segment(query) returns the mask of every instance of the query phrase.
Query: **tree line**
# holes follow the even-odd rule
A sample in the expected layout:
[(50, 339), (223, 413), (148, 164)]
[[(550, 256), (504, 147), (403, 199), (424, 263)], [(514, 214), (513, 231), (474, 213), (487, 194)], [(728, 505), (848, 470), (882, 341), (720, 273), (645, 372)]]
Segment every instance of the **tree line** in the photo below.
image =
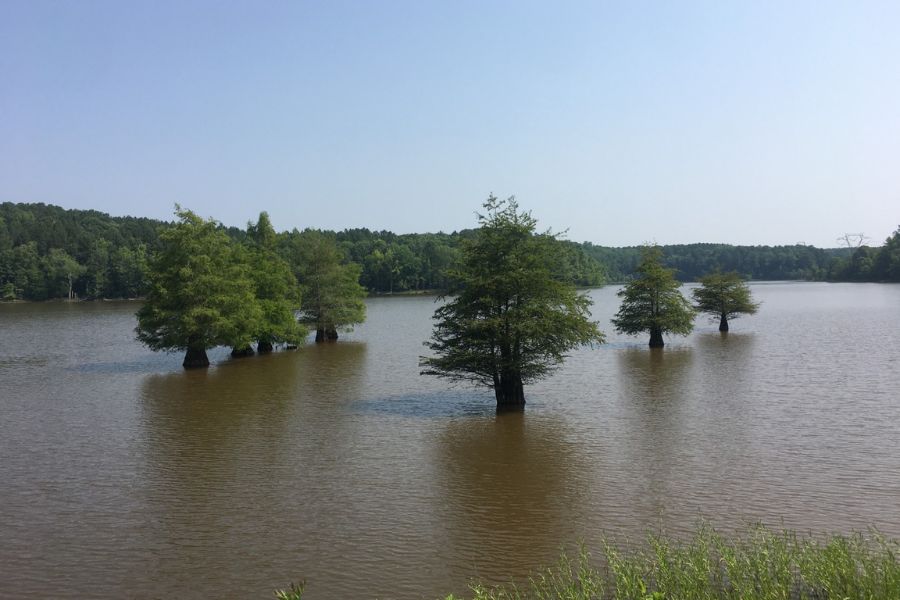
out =
[(147, 290), (146, 278), (148, 256), (157, 243), (162, 223), (151, 219), (130, 217), (115, 217), (93, 210), (69, 210), (42, 204), (24, 204), (2, 203), (0, 207), (0, 298), (7, 300), (19, 299), (40, 300), (55, 298), (127, 298), (142, 296)]
[(900, 282), (900, 225), (887, 239), (882, 246), (876, 248), (864, 246), (855, 249), (850, 253), (840, 257), (831, 263), (828, 278), (839, 281), (846, 281), (865, 282), (869, 281), (884, 282)]
[[(68, 297), (84, 299), (144, 297), (149, 289), (149, 260), (160, 248), (160, 236), (177, 223), (144, 218), (112, 217), (99, 211), (66, 209), (51, 205), (2, 203), (0, 207), (0, 299), (43, 300)], [(473, 230), (448, 233), (403, 234), (359, 228), (337, 231), (295, 230), (275, 233), (275, 250), (297, 270), (302, 258), (292, 247), (302, 236), (316, 236), (333, 241), (342, 257), (359, 268), (359, 282), (370, 293), (392, 293), (445, 289), (448, 284), (446, 271), (458, 261), (461, 241), (473, 235)], [(566, 278), (580, 286), (601, 285), (604, 281), (604, 268), (573, 242), (564, 242), (566, 260), (559, 265)], [(234, 242), (245, 243), (252, 234), (250, 230), (216, 224), (217, 228)]]
[[(708, 243), (697, 243), (680, 245), (660, 245), (667, 266), (675, 269), (677, 278), (681, 281), (698, 281), (701, 276), (716, 269), (726, 272), (737, 272), (747, 279), (771, 281), (790, 280), (823, 281), (831, 279), (831, 266), (838, 258), (847, 254), (847, 250), (839, 248), (823, 249), (801, 244), (781, 246), (742, 246)], [(605, 266), (609, 281), (623, 282), (633, 276), (642, 257), (642, 246), (614, 248), (598, 246), (585, 242), (582, 246), (587, 254)]]
[[(159, 248), (159, 236), (175, 223), (136, 217), (115, 217), (93, 210), (69, 210), (46, 204), (18, 204), (0, 203), (0, 299), (45, 300), (55, 298), (141, 298), (148, 292), (148, 260)], [(732, 271), (754, 280), (900, 281), (899, 240), (896, 232), (882, 248), (822, 249), (800, 244), (791, 246), (734, 246), (723, 244), (695, 244), (660, 246), (667, 266), (675, 269), (679, 281), (694, 281), (711, 270)], [(450, 284), (446, 272), (459, 262), (462, 243), (474, 235), (474, 230), (445, 233), (403, 234), (359, 228), (337, 232), (321, 231), (317, 233), (334, 240), (345, 259), (360, 266), (359, 282), (370, 293), (392, 293), (422, 290), (445, 290)], [(633, 278), (641, 258), (641, 247), (615, 248), (560, 240), (567, 259), (558, 265), (566, 279), (582, 287)], [(284, 255), (291, 239), (304, 233), (296, 229), (276, 234), (276, 246)], [(245, 228), (217, 226), (233, 241), (244, 242), (249, 234)]]

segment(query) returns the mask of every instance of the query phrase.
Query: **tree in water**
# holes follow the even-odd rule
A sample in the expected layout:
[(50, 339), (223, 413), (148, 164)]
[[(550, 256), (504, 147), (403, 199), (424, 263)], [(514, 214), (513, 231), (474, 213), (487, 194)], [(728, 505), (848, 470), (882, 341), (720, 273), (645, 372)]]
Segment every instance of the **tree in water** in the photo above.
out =
[[(276, 253), (276, 234), (267, 213), (262, 211), (256, 224), (248, 223), (246, 244), (240, 249), (241, 259), (249, 264), (250, 278), (253, 284), (255, 296), (261, 312), (260, 318), (255, 327), (253, 336), (257, 343), (257, 351), (261, 353), (272, 352), (275, 343), (297, 344), (305, 338), (307, 333), (306, 328), (297, 321), (295, 314), (299, 309), (301, 296), (298, 284), (287, 262)], [(254, 354), (249, 342), (244, 348), (233, 348), (232, 356), (246, 356)]]
[(640, 262), (636, 269), (636, 277), (617, 293), (623, 299), (616, 316), (612, 321), (619, 333), (634, 335), (644, 332), (650, 332), (650, 348), (664, 347), (663, 333), (687, 335), (692, 331), (695, 312), (689, 301), (683, 296), (679, 289), (681, 285), (674, 276), (674, 270), (662, 266), (662, 251), (659, 246), (653, 245), (643, 248)]
[(691, 291), (698, 311), (719, 318), (719, 331), (726, 333), (729, 329), (728, 319), (736, 318), (742, 314), (755, 314), (759, 307), (759, 303), (752, 302), (751, 293), (748, 286), (736, 272), (721, 273), (717, 272), (706, 275), (700, 279), (701, 286)]
[(153, 350), (186, 351), (183, 366), (187, 368), (209, 366), (206, 349), (222, 345), (240, 348), (249, 345), (261, 316), (247, 262), (242, 260), (236, 246), (214, 220), (205, 221), (192, 212), (176, 206), (177, 223), (159, 235), (161, 248), (149, 262), (148, 289), (145, 302), (138, 312), (137, 338)]
[(298, 320), (316, 330), (315, 342), (332, 342), (338, 339), (338, 331), (351, 331), (353, 325), (364, 322), (366, 314), (365, 290), (359, 283), (361, 268), (357, 264), (344, 262), (344, 256), (333, 238), (318, 231), (308, 230), (301, 233), (295, 232), (290, 236), (287, 251), (300, 287), (303, 300)]
[(546, 376), (559, 366), (569, 350), (582, 344), (599, 343), (604, 339), (595, 322), (589, 320), (590, 300), (559, 275), (559, 262), (565, 259), (562, 244), (551, 233), (535, 234), (536, 220), (527, 212), (520, 213), (514, 197), (502, 201), (491, 195), (484, 204), (486, 214), (478, 216), (480, 227), (473, 238), (462, 243), (460, 267), (447, 273), (452, 285), (447, 294), (453, 297), (433, 313), (436, 323), (431, 341), (424, 343), (436, 355), (421, 358), (422, 373), (460, 381), (468, 381), (494, 390), (498, 410), (523, 410), (525, 402), (523, 386)]

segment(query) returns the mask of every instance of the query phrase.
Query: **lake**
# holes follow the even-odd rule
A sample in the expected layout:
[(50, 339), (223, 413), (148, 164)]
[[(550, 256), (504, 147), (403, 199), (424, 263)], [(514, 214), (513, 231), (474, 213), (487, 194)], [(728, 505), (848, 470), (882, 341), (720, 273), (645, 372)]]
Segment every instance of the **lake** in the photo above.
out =
[(434, 297), (370, 298), (368, 321), (336, 343), (232, 361), (225, 350), (212, 351), (210, 370), (184, 372), (180, 355), (153, 354), (134, 341), (136, 303), (56, 303), (0, 305), (0, 598), (266, 598), (289, 582), (307, 579), (307, 598), (429, 598), (464, 589), (472, 575), (498, 582), (524, 575), (580, 541), (597, 550), (604, 536), (637, 544), (649, 530), (686, 535), (704, 518), (726, 533), (754, 522), (820, 533), (876, 528), (900, 538), (900, 285), (757, 282), (750, 287), (762, 306), (759, 314), (734, 320), (727, 335), (702, 316), (688, 338), (670, 338), (664, 351), (649, 351), (646, 337), (615, 336), (609, 321), (619, 305), (615, 286), (589, 291), (609, 343), (576, 351), (553, 377), (526, 388), (526, 412), (496, 416), (493, 393), (418, 375), (417, 359), (430, 332)]

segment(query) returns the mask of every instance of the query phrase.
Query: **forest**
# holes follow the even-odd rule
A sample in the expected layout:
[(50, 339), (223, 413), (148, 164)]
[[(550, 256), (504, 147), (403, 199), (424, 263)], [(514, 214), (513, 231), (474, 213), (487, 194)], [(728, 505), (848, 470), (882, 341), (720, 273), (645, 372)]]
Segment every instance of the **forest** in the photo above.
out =
[[(148, 260), (159, 247), (159, 234), (174, 223), (139, 217), (115, 217), (93, 210), (69, 210), (49, 204), (0, 203), (0, 299), (11, 300), (138, 298), (146, 294)], [(738, 246), (704, 243), (662, 246), (664, 262), (683, 281), (694, 281), (713, 270), (734, 271), (752, 280), (900, 281), (900, 228), (879, 247), (821, 249), (806, 245), (774, 246)], [(361, 270), (360, 283), (373, 295), (446, 289), (446, 271), (459, 260), (460, 241), (473, 235), (474, 231), (404, 234), (358, 228), (317, 233), (334, 238), (346, 261), (358, 264)], [(564, 241), (567, 257), (561, 277), (582, 287), (629, 280), (640, 260), (641, 246), (617, 248)], [(277, 234), (276, 248), (290, 264), (292, 240), (311, 232), (295, 229)], [(236, 227), (221, 227), (235, 241), (245, 241), (249, 230)]]

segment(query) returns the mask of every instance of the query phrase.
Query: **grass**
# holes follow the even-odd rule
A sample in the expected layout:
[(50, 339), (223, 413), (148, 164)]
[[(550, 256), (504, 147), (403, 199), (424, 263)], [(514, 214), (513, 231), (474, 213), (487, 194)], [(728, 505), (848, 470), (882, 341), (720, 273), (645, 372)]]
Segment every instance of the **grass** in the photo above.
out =
[(305, 582), (301, 582), (300, 584), (291, 583), (289, 590), (275, 590), (275, 596), (276, 600), (302, 600), (303, 591), (305, 586)]
[[(680, 541), (663, 536), (650, 536), (644, 549), (625, 552), (608, 543), (603, 546), (603, 568), (594, 566), (590, 556), (584, 548), (574, 560), (564, 554), (554, 566), (540, 570), (521, 585), (486, 586), (478, 581), (470, 584), (471, 600), (846, 600), (900, 600), (900, 567), (897, 541), (887, 539), (876, 532), (818, 539), (788, 531), (778, 532), (759, 526), (733, 538), (725, 538), (708, 526), (702, 526), (690, 540)], [(465, 600), (461, 597), (449, 595), (443, 600)]]

